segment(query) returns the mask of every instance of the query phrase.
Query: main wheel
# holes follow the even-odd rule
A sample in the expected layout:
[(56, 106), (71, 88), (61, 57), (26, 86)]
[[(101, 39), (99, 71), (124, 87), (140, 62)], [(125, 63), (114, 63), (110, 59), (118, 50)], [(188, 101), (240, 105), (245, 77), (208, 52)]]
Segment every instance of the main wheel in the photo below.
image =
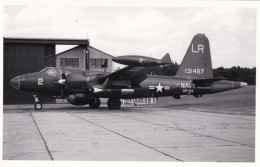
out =
[(203, 94), (199, 94), (195, 93), (197, 94), (193, 94), (194, 97), (199, 98), (203, 96)]
[(107, 102), (108, 108), (111, 109), (120, 109), (121, 105), (121, 103), (120, 99), (117, 99), (109, 98)]
[(92, 108), (99, 108), (101, 103), (100, 99), (96, 97), (95, 96), (94, 100), (89, 102), (89, 106)]
[(40, 102), (35, 102), (34, 105), (35, 110), (41, 110), (42, 108), (42, 103)]

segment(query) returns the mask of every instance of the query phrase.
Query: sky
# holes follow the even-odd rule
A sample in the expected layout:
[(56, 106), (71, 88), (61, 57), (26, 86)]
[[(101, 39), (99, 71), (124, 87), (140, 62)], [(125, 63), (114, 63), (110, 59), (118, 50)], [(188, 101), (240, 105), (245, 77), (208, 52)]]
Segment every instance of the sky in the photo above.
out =
[[(3, 37), (45, 38), (61, 38), (84, 39), (90, 39), (90, 45), (96, 48), (114, 56), (129, 55), (142, 55), (160, 59), (168, 52), (171, 56), (172, 60), (180, 64), (193, 37), (198, 33), (203, 33), (208, 37), (210, 44), (213, 69), (221, 66), (228, 68), (235, 66), (247, 67), (251, 68), (256, 66), (256, 9), (252, 8), (192, 7), (115, 7), (67, 6), (36, 6), (4, 6), (3, 9), (4, 14), (3, 19)], [(57, 52), (64, 50), (64, 47), (57, 47)]]

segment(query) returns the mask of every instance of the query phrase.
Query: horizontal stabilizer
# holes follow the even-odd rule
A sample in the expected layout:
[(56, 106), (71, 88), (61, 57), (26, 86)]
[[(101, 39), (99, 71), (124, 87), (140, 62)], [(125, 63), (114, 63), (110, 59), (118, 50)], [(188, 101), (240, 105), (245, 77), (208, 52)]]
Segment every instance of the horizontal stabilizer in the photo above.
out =
[(227, 78), (221, 77), (215, 77), (217, 78), (213, 78), (205, 79), (207, 78), (203, 79), (194, 79), (193, 82), (204, 83), (206, 83), (216, 81), (225, 80), (229, 80)]
[(162, 63), (165, 64), (172, 64), (172, 61), (168, 52), (161, 60)]

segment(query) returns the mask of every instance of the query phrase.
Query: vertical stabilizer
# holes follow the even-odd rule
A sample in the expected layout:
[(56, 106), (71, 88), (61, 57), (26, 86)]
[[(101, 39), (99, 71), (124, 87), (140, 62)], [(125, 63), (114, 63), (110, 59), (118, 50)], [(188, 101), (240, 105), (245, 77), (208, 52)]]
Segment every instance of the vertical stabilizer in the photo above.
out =
[(209, 42), (208, 38), (203, 34), (198, 34), (193, 37), (193, 38), (185, 55), (184, 59), (183, 59), (178, 71), (177, 70), (176, 76), (178, 77), (194, 79), (211, 78), (213, 78), (213, 74), (211, 58)]

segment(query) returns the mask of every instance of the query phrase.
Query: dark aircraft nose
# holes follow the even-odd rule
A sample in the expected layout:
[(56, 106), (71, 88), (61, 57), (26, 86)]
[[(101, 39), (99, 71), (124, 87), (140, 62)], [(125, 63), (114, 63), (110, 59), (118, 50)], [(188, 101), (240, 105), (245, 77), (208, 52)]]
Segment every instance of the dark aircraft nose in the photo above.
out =
[(19, 90), (20, 86), (20, 82), (21, 78), (22, 77), (18, 76), (16, 77), (12, 79), (11, 79), (10, 83), (15, 89)]

